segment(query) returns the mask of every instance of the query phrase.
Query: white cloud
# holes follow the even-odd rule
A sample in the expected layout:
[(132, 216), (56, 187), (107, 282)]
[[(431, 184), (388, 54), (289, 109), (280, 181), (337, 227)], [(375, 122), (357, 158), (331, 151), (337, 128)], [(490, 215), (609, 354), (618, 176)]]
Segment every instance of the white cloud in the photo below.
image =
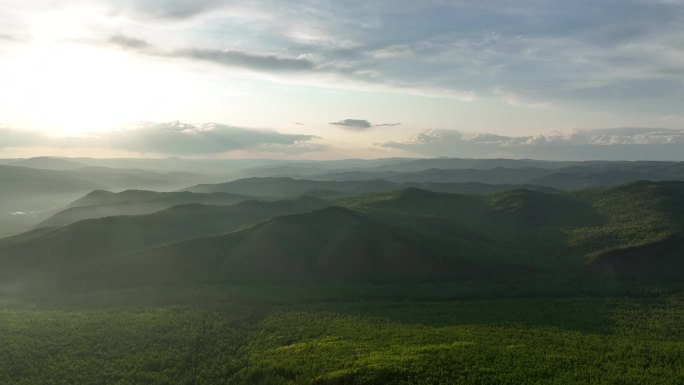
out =
[(653, 128), (605, 128), (607, 129), (576, 130), (566, 135), (545, 135), (512, 137), (493, 134), (481, 134), (468, 137), (455, 130), (428, 130), (414, 134), (403, 142), (392, 142), (378, 143), (383, 147), (398, 149), (416, 154), (436, 156), (475, 157), (483, 158), (504, 156), (508, 157), (562, 160), (585, 160), (589, 159), (624, 160), (642, 160), (646, 159), (669, 160), (684, 160), (684, 130)]

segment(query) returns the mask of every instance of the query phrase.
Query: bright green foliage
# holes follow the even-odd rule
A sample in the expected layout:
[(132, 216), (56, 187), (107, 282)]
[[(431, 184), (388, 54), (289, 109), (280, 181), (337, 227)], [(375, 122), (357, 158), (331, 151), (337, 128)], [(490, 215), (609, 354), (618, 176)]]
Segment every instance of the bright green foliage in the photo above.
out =
[(533, 296), (496, 298), (496, 292), (483, 287), (469, 299), (400, 301), (399, 297), (415, 291), (426, 298), (443, 298), (447, 292), (463, 292), (464, 288), (447, 284), (414, 286), (322, 285), (240, 285), (199, 289), (190, 292), (185, 288), (140, 289), (126, 292), (64, 293), (28, 300), (4, 300), (0, 316), (0, 383), (5, 384), (452, 384), (680, 384), (684, 379), (684, 299), (679, 288), (635, 288), (612, 293), (600, 288), (573, 288), (575, 293), (588, 289), (592, 296), (539, 297), (540, 292)]

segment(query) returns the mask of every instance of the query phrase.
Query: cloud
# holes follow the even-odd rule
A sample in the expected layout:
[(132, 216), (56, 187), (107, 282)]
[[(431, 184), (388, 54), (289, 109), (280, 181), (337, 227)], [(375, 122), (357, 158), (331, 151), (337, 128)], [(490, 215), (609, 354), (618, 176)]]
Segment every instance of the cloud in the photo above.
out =
[(648, 128), (628, 127), (626, 128), (612, 128), (588, 130), (578, 130), (567, 138), (568, 142), (575, 144), (610, 145), (631, 144), (684, 144), (684, 130), (656, 128)]
[(332, 125), (340, 126), (345, 129), (353, 131), (365, 131), (373, 126), (371, 124), (369, 121), (361, 119), (347, 119), (329, 123)]
[(148, 48), (152, 45), (146, 41), (141, 39), (134, 38), (121, 34), (117, 34), (110, 37), (109, 40), (110, 43), (125, 49), (135, 49), (135, 50)]
[(345, 129), (352, 131), (365, 131), (373, 127), (392, 127), (397, 126), (402, 124), (400, 123), (393, 123), (371, 124), (368, 120), (360, 119), (347, 119), (329, 123), (330, 124), (340, 126)]
[(12, 44), (25, 43), (31, 42), (31, 40), (30, 36), (24, 35), (26, 34), (18, 35), (14, 34), (0, 33), (0, 43), (4, 42)]
[[(678, 114), (684, 97), (683, 71), (684, 67), (684, 11), (679, 0), (580, 0), (564, 3), (548, 0), (492, 1), (486, 4), (463, 0), (441, 0), (378, 2), (351, 0), (343, 2), (306, 0), (293, 4), (272, 0), (241, 2), (233, 0), (41, 0), (36, 3), (14, 0), (0, 7), (3, 50), (16, 48), (3, 40), (23, 34), (50, 34), (50, 22), (70, 28), (54, 28), (55, 34), (66, 34), (78, 41), (105, 41), (136, 54), (178, 59), (171, 66), (183, 67), (194, 74), (198, 66), (188, 60), (267, 73), (257, 79), (307, 87), (381, 92), (379, 99), (393, 93), (478, 101), (474, 112), (497, 108), (492, 100), (522, 109), (554, 109), (540, 112), (545, 116), (576, 117), (566, 124), (585, 125), (591, 115), (602, 125), (661, 125), (652, 117)], [(417, 116), (429, 114), (423, 104), (414, 105)], [(483, 115), (467, 112), (462, 121), (471, 121)], [(525, 119), (514, 119), (510, 123), (521, 129)], [(211, 87), (231, 87), (223, 81)], [(21, 56), (3, 52), (3, 57)]]
[(191, 155), (214, 154), (238, 150), (255, 150), (262, 146), (269, 146), (286, 150), (291, 146), (314, 139), (316, 137), (309, 135), (301, 135), (283, 134), (273, 131), (258, 130), (235, 127), (219, 124), (208, 124), (198, 126), (177, 122), (144, 125), (134, 130), (125, 130), (110, 133), (102, 138), (108, 147), (125, 150), (166, 154)]
[(412, 153), (433, 156), (472, 157), (484, 158), (493, 157), (505, 157), (561, 160), (684, 160), (684, 130), (657, 128), (627, 128), (578, 130), (566, 135), (507, 136), (492, 134), (483, 134), (467, 137), (461, 132), (453, 130), (428, 130), (414, 134), (404, 142), (391, 141), (377, 144), (382, 147), (398, 149)]
[[(468, 102), (477, 100), (478, 96), (473, 92), (451, 87), (438, 87), (393, 79), (381, 75), (378, 71), (370, 69), (375, 63), (342, 59), (346, 55), (357, 56), (361, 53), (349, 54), (352, 49), (330, 50), (323, 47), (310, 45), (299, 47), (302, 51), (297, 55), (276, 54), (257, 50), (251, 47), (247, 49), (224, 49), (189, 47), (173, 49), (166, 49), (139, 38), (121, 34), (114, 34), (107, 39), (106, 43), (122, 49), (146, 55), (170, 58), (197, 60), (234, 68), (242, 68), (254, 71), (273, 74), (298, 73), (313, 77), (343, 80), (335, 82), (334, 87), (349, 87), (355, 89), (371, 88), (382, 92), (397, 92), (414, 95), (451, 98)], [(277, 49), (282, 52), (282, 46)]]
[(125, 11), (142, 17), (169, 20), (181, 20), (191, 18), (204, 13), (229, 5), (232, 1), (222, 0), (109, 0), (114, 8), (120, 11)]
[(295, 155), (316, 152), (320, 152), (327, 151), (331, 149), (329, 146), (316, 143), (311, 143), (307, 141), (298, 141), (291, 144), (261, 144), (255, 149), (260, 153), (265, 153), (284, 154)]
[[(366, 87), (381, 85), (398, 92), (467, 99), (490, 98), (521, 108), (556, 106), (567, 100), (645, 98), (660, 94), (661, 100), (680, 100), (684, 93), (680, 82), (684, 60), (681, 37), (684, 33), (683, 11), (680, 0), (576, 1), (563, 4), (548, 0), (493, 1), (486, 5), (464, 0), (445, 1), (441, 0), (378, 2), (355, 0), (340, 2), (300, 1), (295, 8), (283, 1), (265, 0), (242, 2), (231, 0), (111, 0), (75, 1), (43, 1), (45, 8), (82, 7), (83, 3), (108, 4), (93, 24), (102, 25), (94, 29), (104, 36), (113, 31), (144, 31), (157, 48), (145, 46), (142, 40), (118, 35), (114, 40), (121, 47), (175, 57), (212, 62), (228, 66), (283, 73), (298, 72), (324, 76), (320, 84), (330, 86), (340, 79), (357, 82)], [(34, 9), (16, 2), (12, 8), (22, 9), (29, 16)], [(185, 41), (185, 48), (169, 48)], [(144, 20), (131, 20), (130, 16), (139, 16)], [(644, 96), (643, 89), (653, 90)]]
[(382, 147), (393, 148), (407, 151), (413, 153), (441, 156), (452, 151), (455, 146), (459, 146), (466, 142), (463, 139), (463, 134), (458, 131), (452, 130), (444, 130), (430, 129), (415, 134), (410, 137), (404, 142), (399, 142), (391, 141), (377, 144)]
[(178, 122), (143, 124), (133, 129), (93, 133), (87, 136), (52, 138), (40, 133), (6, 129), (0, 129), (0, 148), (17, 147), (35, 147), (78, 148), (95, 147), (144, 153), (187, 156), (217, 154), (235, 151), (270, 152), (285, 153), (301, 153), (324, 150), (324, 146), (312, 142), (317, 136), (309, 135), (284, 134), (273, 131), (250, 129), (217, 124), (194, 125)]
[(246, 68), (258, 71), (271, 72), (287, 72), (312, 71), (316, 69), (316, 65), (311, 61), (304, 57), (286, 57), (269, 54), (258, 54), (233, 50), (195, 49), (184, 49), (168, 53), (166, 56), (187, 58), (207, 61), (226, 66)]
[(144, 40), (124, 35), (118, 34), (112, 36), (108, 39), (109, 43), (125, 50), (131, 50), (150, 55), (174, 58), (181, 58), (205, 61), (229, 67), (236, 67), (265, 72), (289, 72), (316, 71), (316, 64), (304, 56), (294, 57), (289, 57), (272, 54), (257, 53), (233, 50), (188, 48), (166, 51), (155, 46)]
[(534, 109), (540, 109), (550, 108), (552, 105), (552, 103), (548, 101), (530, 100), (524, 96), (520, 94), (507, 90), (506, 90), (501, 87), (494, 87), (491, 92), (496, 97), (507, 104), (512, 106), (529, 108)]
[(402, 124), (401, 122), (396, 122), (398, 123), (388, 123), (376, 124), (372, 126), (374, 127), (391, 127), (398, 126)]

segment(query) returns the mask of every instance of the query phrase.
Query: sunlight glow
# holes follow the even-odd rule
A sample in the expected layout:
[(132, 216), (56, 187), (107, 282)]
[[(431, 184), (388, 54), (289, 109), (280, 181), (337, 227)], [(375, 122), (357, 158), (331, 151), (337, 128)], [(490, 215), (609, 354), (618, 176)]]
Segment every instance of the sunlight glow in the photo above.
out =
[(123, 51), (113, 50), (103, 42), (86, 41), (81, 38), (85, 24), (80, 14), (51, 15), (38, 17), (32, 22), (32, 43), (15, 52), (10, 60), (4, 62), (0, 77), (4, 90), (4, 100), (0, 100), (6, 106), (8, 111), (16, 111), (16, 115), (9, 122), (22, 126), (48, 128), (55, 135), (77, 135), (98, 130), (116, 128), (141, 120), (165, 117), (165, 112), (178, 110), (193, 91), (192, 79), (178, 74), (180, 70), (159, 60), (154, 61), (136, 57)]

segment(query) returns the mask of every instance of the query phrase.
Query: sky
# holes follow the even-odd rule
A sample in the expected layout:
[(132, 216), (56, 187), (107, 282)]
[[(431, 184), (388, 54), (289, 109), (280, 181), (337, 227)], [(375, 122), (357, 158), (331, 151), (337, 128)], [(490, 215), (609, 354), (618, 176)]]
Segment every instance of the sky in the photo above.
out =
[(553, 159), (621, 159), (684, 160), (684, 0), (578, 0), (574, 1), (510, 0), (471, 1), (453, 0), (389, 1), (159, 0), (0, 0), (0, 157), (58, 156), (327, 159), (395, 157), (499, 157)]

